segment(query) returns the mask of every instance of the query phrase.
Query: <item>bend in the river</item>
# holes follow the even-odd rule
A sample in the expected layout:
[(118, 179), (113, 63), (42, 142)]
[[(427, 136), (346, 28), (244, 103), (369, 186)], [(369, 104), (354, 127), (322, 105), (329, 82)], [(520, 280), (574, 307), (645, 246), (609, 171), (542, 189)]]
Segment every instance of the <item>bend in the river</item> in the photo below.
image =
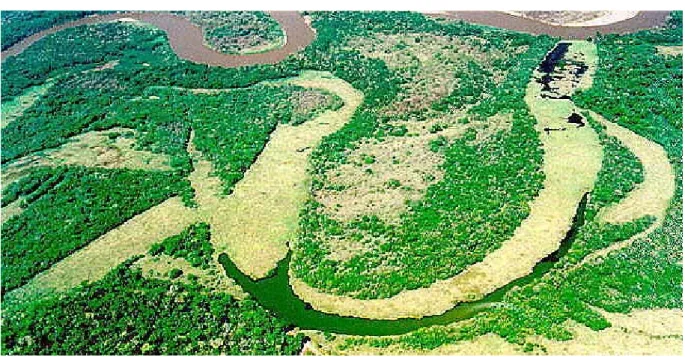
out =
[[(564, 204), (564, 217), (555, 230), (553, 241), (532, 260), (528, 259), (525, 269), (519, 269), (515, 275), (508, 275), (506, 280), (499, 279), (479, 296), (480, 300), (456, 305), (452, 301), (448, 311), (441, 307), (438, 315), (420, 318), (402, 318), (395, 320), (376, 320), (354, 317), (345, 317), (314, 310), (310, 304), (302, 300), (294, 293), (288, 272), (289, 255), (279, 263), (274, 276), (256, 282), (243, 273), (224, 253), (219, 258), (228, 275), (234, 279), (260, 303), (300, 328), (359, 335), (393, 335), (405, 333), (423, 327), (448, 324), (469, 318), (496, 302), (511, 288), (546, 273), (552, 266), (546, 257), (552, 256), (557, 258), (565, 253), (573, 239), (574, 232), (582, 220), (584, 205), (598, 169), (595, 151), (596, 134), (588, 128), (573, 127), (559, 119), (575, 108), (569, 100), (560, 99), (540, 101), (540, 85), (531, 82), (529, 93), (534, 93), (536, 97), (527, 101), (538, 122), (538, 126), (545, 149), (545, 162), (549, 161), (550, 147), (555, 147), (556, 155), (572, 161), (563, 151), (579, 152), (587, 149), (586, 144), (590, 141), (593, 154), (587, 157), (594, 164), (584, 168), (588, 173), (584, 176), (587, 180), (580, 182), (569, 182), (575, 187), (564, 194), (564, 198), (550, 201)], [(271, 12), (272, 16), (278, 21), (287, 35), (286, 46), (264, 53), (241, 55), (224, 54), (204, 46), (201, 29), (184, 18), (166, 13), (148, 13), (113, 14), (89, 17), (45, 30), (27, 38), (2, 53), (2, 59), (18, 54), (33, 43), (48, 35), (70, 27), (127, 18), (131, 18), (155, 25), (167, 33), (172, 48), (180, 57), (191, 61), (215, 66), (234, 67), (256, 64), (268, 64), (278, 62), (309, 44), (314, 38), (314, 33), (298, 12)], [(472, 17), (465, 17), (461, 11), (458, 17), (464, 20), (522, 31), (550, 34), (567, 38), (585, 38), (600, 32), (625, 32), (660, 24), (666, 17), (665, 13), (643, 12), (632, 19), (605, 26), (577, 28), (561, 28), (501, 13), (471, 12)], [(570, 140), (580, 147), (578, 151), (571, 150), (566, 146)], [(563, 170), (579, 169), (578, 165), (561, 165)], [(556, 28), (561, 32), (549, 33), (550, 27)], [(548, 179), (551, 172), (546, 172)]]
[(236, 67), (259, 64), (273, 64), (281, 61), (289, 55), (302, 49), (314, 40), (315, 34), (300, 14), (295, 11), (273, 11), (269, 14), (278, 22), (286, 35), (286, 42), (284, 46), (266, 52), (249, 54), (226, 54), (205, 46), (202, 29), (185, 18), (164, 12), (119, 13), (93, 16), (84, 18), (53, 27), (30, 36), (9, 48), (1, 53), (2, 60), (20, 53), (31, 45), (44, 37), (68, 28), (123, 19), (134, 19), (154, 25), (166, 33), (172, 48), (179, 57), (194, 62), (213, 66), (230, 67)]
[[(530, 274), (537, 263), (557, 250), (571, 226), (577, 206), (584, 194), (592, 190), (602, 163), (602, 149), (596, 132), (589, 126), (580, 126), (567, 122), (575, 107), (569, 99), (545, 98), (544, 86), (536, 77), (532, 79), (527, 89), (526, 102), (537, 122), (536, 127), (544, 151), (543, 170), (545, 177), (543, 188), (530, 204), (530, 214), (514, 232), (513, 236), (479, 262), (472, 265), (453, 277), (435, 282), (427, 287), (403, 291), (391, 297), (379, 299), (361, 299), (327, 293), (292, 277), (291, 284), (296, 294), (318, 310), (341, 315), (377, 319), (420, 318), (425, 316), (442, 314), (461, 302), (478, 300), (515, 280)], [(576, 42), (573, 47), (584, 47), (585, 42)], [(551, 65), (552, 70), (556, 65), (559, 58)], [(572, 81), (565, 78), (559, 81)], [(558, 51), (556, 47), (551, 53)]]

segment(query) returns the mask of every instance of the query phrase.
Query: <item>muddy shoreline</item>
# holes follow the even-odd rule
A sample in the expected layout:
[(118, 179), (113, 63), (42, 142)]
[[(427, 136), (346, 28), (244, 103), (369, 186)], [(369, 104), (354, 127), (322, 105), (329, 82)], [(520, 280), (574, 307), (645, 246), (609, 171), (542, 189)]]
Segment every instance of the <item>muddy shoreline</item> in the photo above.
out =
[(432, 17), (454, 19), (472, 23), (534, 34), (544, 34), (565, 39), (585, 39), (596, 36), (597, 33), (604, 34), (616, 33), (621, 34), (662, 26), (670, 13), (670, 11), (641, 11), (635, 17), (606, 25), (581, 27), (557, 26), (531, 19), (496, 11), (447, 11), (443, 13), (431, 14)]
[(2, 60), (20, 53), (34, 43), (46, 36), (68, 28), (89, 24), (99, 23), (128, 18), (139, 20), (154, 25), (165, 32), (174, 51), (180, 58), (194, 62), (213, 66), (230, 67), (237, 67), (258, 64), (273, 64), (281, 61), (289, 55), (302, 49), (314, 40), (316, 34), (307, 24), (302, 16), (296, 11), (273, 11), (269, 13), (279, 24), (286, 34), (286, 45), (268, 52), (238, 55), (221, 53), (204, 45), (203, 35), (200, 27), (192, 23), (188, 19), (168, 13), (159, 12), (121, 13), (91, 16), (53, 27), (35, 34), (24, 39), (1, 53)]

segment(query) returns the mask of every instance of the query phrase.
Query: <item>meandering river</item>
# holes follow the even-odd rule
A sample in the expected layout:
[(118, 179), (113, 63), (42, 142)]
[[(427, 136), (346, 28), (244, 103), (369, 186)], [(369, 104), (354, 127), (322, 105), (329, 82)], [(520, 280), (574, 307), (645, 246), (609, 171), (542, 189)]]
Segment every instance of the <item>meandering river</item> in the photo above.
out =
[(584, 214), (588, 196), (585, 194), (578, 207), (571, 227), (559, 249), (535, 265), (533, 272), (502, 287), (478, 301), (462, 303), (440, 315), (423, 317), (419, 319), (409, 318), (393, 320), (376, 320), (330, 314), (315, 310), (295, 295), (290, 285), (288, 272), (290, 260), (290, 254), (279, 263), (273, 275), (264, 279), (255, 281), (240, 271), (225, 253), (219, 256), (219, 261), (223, 266), (227, 275), (233, 279), (248, 293), (265, 307), (300, 329), (309, 330), (316, 330), (349, 335), (378, 336), (397, 335), (407, 333), (419, 328), (437, 325), (445, 325), (470, 318), (501, 301), (505, 294), (516, 286), (522, 286), (547, 273), (561, 257), (567, 253), (575, 238), (577, 230), (584, 223)]
[(68, 28), (129, 18), (142, 21), (153, 25), (161, 29), (167, 34), (171, 47), (179, 57), (193, 62), (222, 67), (237, 67), (258, 64), (271, 64), (276, 63), (284, 59), (289, 55), (305, 47), (315, 39), (315, 33), (297, 11), (273, 11), (268, 13), (279, 23), (286, 35), (286, 42), (284, 46), (263, 53), (245, 54), (238, 55), (219, 52), (204, 45), (202, 29), (183, 17), (164, 12), (153, 12), (119, 13), (87, 17), (44, 30), (24, 39), (1, 53), (2, 60), (18, 54), (42, 38)]
[[(375, 320), (329, 314), (317, 311), (296, 296), (289, 283), (288, 271), (290, 255), (281, 261), (271, 277), (255, 281), (245, 274), (223, 253), (218, 260), (223, 265), (228, 276), (232, 278), (247, 292), (263, 305), (294, 325), (302, 329), (310, 329), (354, 335), (395, 335), (409, 332), (418, 328), (436, 325), (443, 325), (470, 318), (487, 308), (501, 301), (506, 292), (515, 286), (523, 285), (548, 272), (557, 260), (567, 252), (574, 239), (576, 230), (583, 223), (583, 215), (587, 198), (587, 193), (579, 204), (570, 229), (558, 250), (536, 264), (532, 273), (516, 280), (500, 288), (478, 301), (459, 304), (443, 314), (416, 319)], [(187, 19), (167, 13), (147, 12), (142, 13), (120, 13), (89, 17), (51, 28), (33, 35), (2, 52), (2, 59), (18, 54), (43, 37), (71, 27), (126, 18), (131, 18), (149, 23), (166, 32), (173, 50), (183, 59), (214, 66), (235, 67), (256, 64), (267, 64), (279, 62), (289, 55), (307, 46), (316, 35), (298, 12), (271, 12), (272, 16), (278, 21), (287, 35), (287, 42), (283, 47), (262, 53), (241, 55), (224, 54), (204, 46), (202, 30)], [(445, 16), (513, 30), (547, 34), (567, 38), (586, 38), (597, 33), (626, 32), (662, 24), (667, 16), (666, 12), (642, 12), (634, 18), (604, 26), (582, 27), (565, 27), (555, 26), (498, 12), (452, 12)]]

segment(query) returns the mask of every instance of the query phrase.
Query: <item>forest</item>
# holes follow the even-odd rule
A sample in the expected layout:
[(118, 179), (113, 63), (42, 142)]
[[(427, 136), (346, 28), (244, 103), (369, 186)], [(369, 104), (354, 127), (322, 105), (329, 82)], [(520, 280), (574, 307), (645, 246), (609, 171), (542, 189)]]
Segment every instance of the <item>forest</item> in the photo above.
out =
[[(300, 235), (295, 245), (291, 266), (297, 277), (318, 288), (364, 299), (389, 297), (405, 289), (415, 289), (455, 275), (466, 267), (483, 259), (486, 254), (499, 246), (528, 214), (527, 203), (541, 187), (543, 176), (540, 170), (542, 155), (532, 119), (523, 102), (524, 89), (534, 65), (552, 43), (552, 38), (496, 32), (481, 33), (482, 29), (458, 22), (434, 27), (435, 22), (421, 21), (412, 14), (395, 14), (389, 19), (381, 17), (389, 14), (347, 14), (337, 16), (359, 16), (349, 23), (362, 23), (378, 32), (395, 34), (400, 32), (480, 36), (486, 39), (483, 51), (492, 46), (492, 42), (502, 41), (502, 47), (528, 46), (526, 51), (509, 60), (496, 63), (498, 67), (486, 69), (472, 61), (467, 63), (463, 71), (456, 73), (467, 85), (457, 87), (445, 98), (431, 105), (437, 110), (451, 113), (469, 104), (465, 120), (482, 121), (496, 114), (512, 113), (514, 121), (510, 132), (498, 132), (484, 142), (473, 142), (466, 137), (452, 141), (446, 139), (433, 143), (434, 150), (441, 150), (446, 157), (442, 167), (446, 174), (442, 180), (431, 185), (423, 199), (411, 203), (400, 224), (390, 225), (373, 216), (366, 216), (350, 222), (340, 222), (320, 213), (318, 201), (311, 201), (300, 216)], [(324, 173), (346, 162), (345, 155), (358, 142), (367, 138), (383, 139), (396, 134), (391, 117), (378, 114), (378, 110), (364, 106), (348, 126), (326, 139), (312, 156), (315, 170), (313, 190), (326, 185)], [(328, 259), (327, 240), (360, 240), (361, 236), (372, 237), (360, 241), (374, 248), (343, 262)], [(507, 77), (497, 86), (486, 81), (482, 88), (471, 88), (487, 72), (504, 71)], [(325, 29), (336, 29), (338, 38), (345, 38), (358, 31), (341, 25), (329, 27), (327, 17), (317, 18), (314, 22)], [(424, 110), (406, 114), (415, 121), (426, 120), (432, 114)], [(365, 90), (366, 103), (387, 89), (377, 90), (372, 87)], [(373, 73), (373, 67), (357, 66), (358, 73)], [(470, 102), (459, 102), (448, 98), (471, 98)], [(369, 268), (382, 264), (386, 269), (382, 272)], [(522, 176), (529, 177), (524, 182), (515, 178)], [(377, 101), (374, 107), (381, 107), (383, 102)], [(430, 240), (420, 238), (430, 236)]]
[(1, 18), (2, 33), (1, 42), (3, 51), (25, 38), (46, 29), (93, 14), (98, 13), (95, 11), (2, 11)]
[(130, 266), (137, 260), (133, 258), (112, 270), (105, 278), (97, 282), (79, 287), (60, 297), (35, 302), (3, 311), (2, 351), (8, 354), (60, 355), (78, 353), (96, 355), (174, 355), (178, 354), (197, 355), (295, 355), (301, 350), (304, 336), (250, 298), (238, 300), (226, 293), (213, 291), (195, 282), (184, 282), (145, 278), (140, 270)]
[(281, 46), (285, 43), (285, 35), (277, 22), (264, 11), (232, 11), (228, 12), (208, 11), (175, 11), (178, 15), (186, 17), (191, 21), (202, 28), (205, 42), (210, 47), (224, 53), (254, 53), (268, 51)]
[[(15, 120), (2, 129), (2, 168), (24, 157), (60, 147), (80, 134), (116, 128), (133, 128), (136, 148), (169, 156), (171, 169), (158, 171), (76, 166), (40, 166), (2, 189), (2, 208), (17, 202), (23, 211), (2, 223), (2, 296), (126, 221), (176, 195), (190, 208), (196, 205), (188, 177), (195, 167), (187, 146), (194, 131), (193, 147), (211, 162), (227, 196), (264, 149), (272, 132), (281, 124), (296, 125), (343, 104), (340, 98), (328, 92), (307, 89), (279, 81), (307, 70), (329, 71), (364, 93), (364, 101), (346, 125), (314, 147), (310, 158), (311, 194), (348, 188), (334, 185), (330, 179), (342, 166), (355, 164), (352, 158), (362, 145), (415, 138), (411, 127), (430, 122), (425, 149), (440, 158), (439, 177), (426, 177), (427, 187), (421, 199), (402, 202), (408, 209), (394, 222), (372, 214), (345, 221), (329, 215), (312, 194), (300, 213), (298, 238), (291, 242), (291, 274), (321, 291), (364, 299), (385, 298), (456, 275), (500, 246), (530, 213), (529, 203), (543, 187), (542, 149), (533, 118), (523, 99), (534, 68), (559, 39), (513, 32), (455, 21), (439, 20), (408, 12), (308, 12), (317, 37), (310, 45), (277, 64), (230, 68), (212, 67), (178, 59), (161, 29), (118, 21), (65, 29), (4, 60), (1, 71), (3, 105), (49, 82), (54, 84)], [(636, 156), (588, 115), (583, 115), (598, 134), (605, 155), (596, 183), (582, 211), (569, 248), (548, 273), (507, 292), (501, 302), (463, 323), (425, 328), (397, 337), (351, 337), (340, 348), (364, 345), (380, 347), (397, 346), (426, 350), (491, 333), (532, 351), (539, 347), (527, 340), (533, 334), (564, 341), (574, 337), (563, 323), (572, 320), (598, 331), (611, 324), (592, 307), (624, 313), (643, 308), (682, 308), (682, 56), (663, 56), (655, 46), (682, 45), (682, 12), (674, 12), (666, 27), (632, 34), (598, 36), (599, 65), (592, 88), (573, 95), (572, 102), (665, 147), (676, 174), (677, 191), (663, 223), (648, 238), (611, 254), (599, 262), (572, 268), (593, 252), (646, 230), (656, 219), (648, 215), (623, 224), (601, 223), (598, 212), (623, 198), (644, 180), (644, 168)], [(133, 257), (101, 279), (40, 300), (15, 305), (2, 303), (2, 353), (20, 354), (299, 354), (306, 339), (304, 334), (250, 297), (242, 299), (206, 287), (179, 270), (165, 278), (149, 278), (134, 264), (143, 257)], [(413, 97), (423, 83), (416, 79), (418, 56), (402, 68), (393, 67), (382, 57), (350, 46), (359, 39), (411, 35), (466, 39), (461, 45), (430, 54), (423, 61), (453, 65), (448, 72), (429, 72), (434, 77), (456, 79), (439, 98)], [(204, 33), (213, 47), (231, 54), (279, 40), (278, 27), (262, 13), (249, 13), (249, 27), (215, 27), (213, 16), (184, 14), (212, 29)], [(184, 259), (194, 268), (207, 270), (215, 256), (209, 224), (198, 222), (150, 247), (147, 256)], [(3, 49), (40, 30), (90, 14), (86, 12), (2, 12)], [(331, 259), (331, 241), (360, 243), (368, 249), (348, 260)], [(223, 35), (253, 36), (255, 31), (263, 36), (250, 43), (210, 42)], [(418, 106), (400, 115), (392, 111), (407, 99), (417, 99)], [(384, 182), (384, 189), (404, 189), (401, 177)], [(457, 137), (445, 134), (450, 125), (469, 128)], [(324, 99), (312, 106), (299, 100), (310, 95)], [(496, 61), (478, 54), (504, 52)], [(511, 118), (503, 128), (495, 124), (498, 117)], [(456, 60), (445, 54), (467, 52)], [(377, 158), (362, 156), (369, 165)]]
[(578, 228), (568, 252), (546, 275), (506, 294), (501, 305), (478, 315), (464, 324), (451, 326), (426, 328), (397, 338), (359, 338), (345, 341), (343, 348), (364, 344), (379, 347), (386, 347), (395, 344), (409, 348), (427, 350), (493, 332), (510, 342), (522, 345), (524, 353), (542, 348), (527, 339), (535, 334), (558, 340), (569, 340), (574, 337), (562, 324), (572, 319), (598, 332), (611, 324), (591, 307), (595, 306), (610, 312), (628, 313), (636, 309), (682, 308), (682, 107), (682, 56), (666, 57), (656, 52), (656, 45), (682, 45), (682, 12), (673, 12), (666, 26), (660, 29), (625, 35), (610, 35), (598, 37), (599, 67), (592, 88), (574, 95), (573, 99), (580, 107), (592, 110), (664, 146), (676, 174), (676, 193), (668, 210), (664, 223), (643, 240), (610, 254), (599, 263), (584, 265), (577, 269), (570, 269), (589, 253), (630, 237), (648, 227), (654, 218), (649, 215), (621, 225), (601, 223), (596, 220), (598, 210), (617, 201), (642, 181), (642, 167), (633, 154), (614, 139), (606, 135), (602, 126), (590, 119), (590, 123), (599, 134), (605, 151), (602, 167), (585, 211), (585, 222)]
[(158, 256), (162, 254), (187, 260), (192, 266), (204, 269), (208, 269), (212, 263), (212, 257), (214, 249), (210, 241), (210, 234), (209, 225), (205, 223), (198, 223), (191, 226), (178, 235), (172, 236), (167, 238), (163, 241), (152, 245), (148, 253), (152, 256)]

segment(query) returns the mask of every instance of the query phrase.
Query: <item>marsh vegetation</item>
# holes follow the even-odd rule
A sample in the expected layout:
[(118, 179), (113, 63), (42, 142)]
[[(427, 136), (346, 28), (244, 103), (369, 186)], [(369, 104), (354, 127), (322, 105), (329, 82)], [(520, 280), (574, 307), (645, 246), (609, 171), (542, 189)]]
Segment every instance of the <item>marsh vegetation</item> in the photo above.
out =
[[(519, 245), (510, 259), (533, 266), (542, 259), (546, 273), (529, 277), (485, 275), (465, 300), (474, 300), (515, 279), (517, 285), (503, 291), (497, 302), (464, 314), (428, 327), (416, 320), (397, 337), (369, 337), (306, 332), (332, 353), (404, 350), (429, 352), (494, 341), (527, 353), (553, 352), (560, 342), (607, 332), (632, 331), (631, 318), (650, 316), (676, 322), (682, 312), (682, 55), (662, 48), (682, 45), (682, 12), (674, 12), (665, 27), (624, 35), (601, 35), (592, 42), (575, 41), (553, 66), (548, 83), (556, 96), (542, 99), (537, 91), (546, 81), (536, 69), (559, 39), (431, 18), (408, 12), (306, 12), (317, 37), (311, 44), (277, 63), (225, 68), (179, 59), (164, 31), (140, 21), (113, 21), (57, 31), (2, 62), (2, 240), (3, 352), (20, 354), (299, 354), (306, 337), (277, 305), (253, 295), (276, 280), (295, 300), (298, 284), (323, 295), (348, 301), (380, 301), (424, 289), (491, 263), (493, 254), (510, 248), (539, 211), (569, 213), (549, 227), (550, 244), (533, 256), (530, 246)], [(187, 14), (207, 26), (208, 43), (229, 52), (263, 49), (278, 41), (273, 21), (260, 15)], [(21, 37), (66, 19), (41, 19), (22, 22)], [(681, 342), (682, 332), (653, 335), (668, 349)], [(220, 279), (219, 256), (236, 275)], [(629, 207), (622, 219), (612, 219), (611, 207)], [(573, 236), (561, 253), (555, 253), (569, 228)], [(230, 225), (228, 206), (245, 212)], [(235, 230), (252, 213), (251, 231)], [(316, 303), (294, 300), (301, 308), (321, 308)], [(415, 301), (418, 316), (434, 314)], [(560, 194), (540, 206), (552, 187)], [(223, 40), (247, 34), (259, 40)], [(248, 277), (266, 277), (276, 267), (275, 276), (255, 282)], [(377, 320), (363, 328), (395, 323)]]

